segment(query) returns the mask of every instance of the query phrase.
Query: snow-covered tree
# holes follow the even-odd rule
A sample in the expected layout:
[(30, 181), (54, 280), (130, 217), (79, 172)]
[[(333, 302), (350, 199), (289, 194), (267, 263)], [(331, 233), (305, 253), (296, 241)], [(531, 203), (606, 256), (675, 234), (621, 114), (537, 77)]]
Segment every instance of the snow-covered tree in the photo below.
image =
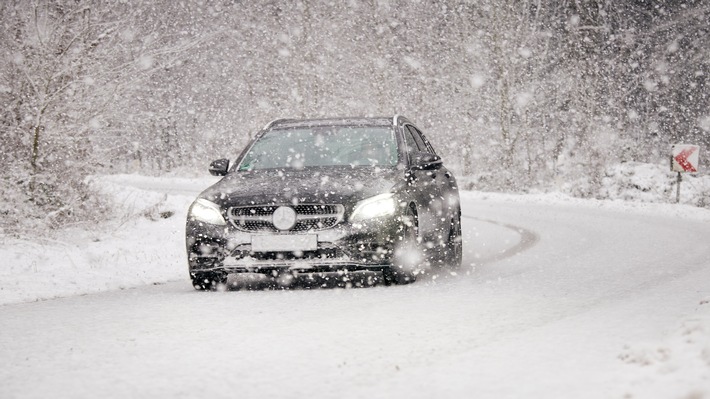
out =
[(3, 170), (3, 201), (8, 224), (22, 220), (24, 214), (50, 225), (73, 219), (79, 214), (95, 212), (99, 206), (83, 183), (85, 176), (96, 168), (110, 165), (112, 160), (107, 157), (106, 147), (127, 147), (120, 141), (133, 114), (127, 102), (155, 72), (174, 62), (192, 46), (194, 42), (175, 42), (157, 27), (152, 26), (145, 10), (127, 3), (112, 4), (90, 1), (29, 2), (17, 0), (0, 3), (0, 47), (3, 53), (0, 80), (0, 97), (4, 106), (1, 122), (3, 133), (0, 139), (0, 155), (9, 169)]
[(621, 161), (658, 161), (667, 158), (667, 145), (678, 140), (710, 146), (710, 100), (707, 92), (710, 6), (702, 0), (671, 0), (616, 2), (605, 0), (568, 0), (557, 2), (534, 0), (428, 1), (378, 0), (339, 2), (304, 0), (296, 2), (180, 1), (123, 1), (59, 0), (37, 1), (9, 0), (0, 3), (0, 129), (0, 158), (7, 167), (1, 172), (3, 225), (16, 225), (26, 218), (51, 225), (86, 217), (90, 209), (102, 209), (83, 184), (86, 174), (119, 171), (163, 172), (178, 167), (188, 170), (202, 169), (211, 158), (234, 157), (259, 128), (274, 118), (405, 114), (419, 124), (469, 187), (494, 190), (523, 190), (549, 187), (562, 181), (581, 180), (579, 195), (594, 196), (609, 164)]

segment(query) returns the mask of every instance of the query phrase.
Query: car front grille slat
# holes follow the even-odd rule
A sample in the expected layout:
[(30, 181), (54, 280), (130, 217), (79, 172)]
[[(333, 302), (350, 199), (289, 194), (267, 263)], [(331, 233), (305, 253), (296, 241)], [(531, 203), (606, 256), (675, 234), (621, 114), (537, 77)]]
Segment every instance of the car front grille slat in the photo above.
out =
[[(316, 231), (331, 228), (342, 221), (344, 213), (344, 207), (339, 204), (300, 204), (292, 207), (297, 212), (296, 224), (288, 231), (293, 232)], [(228, 215), (231, 224), (236, 228), (244, 231), (255, 232), (276, 232), (280, 231), (273, 225), (272, 218), (273, 213), (281, 205), (265, 205), (261, 206), (246, 206), (229, 208)]]

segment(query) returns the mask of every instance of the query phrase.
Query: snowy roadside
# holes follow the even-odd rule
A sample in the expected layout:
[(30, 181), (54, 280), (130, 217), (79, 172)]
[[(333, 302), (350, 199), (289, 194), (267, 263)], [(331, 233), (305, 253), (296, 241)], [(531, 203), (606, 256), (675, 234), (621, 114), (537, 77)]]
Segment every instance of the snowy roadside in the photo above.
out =
[(700, 208), (691, 205), (624, 201), (619, 199), (613, 200), (584, 199), (570, 196), (559, 192), (536, 194), (512, 194), (472, 191), (461, 191), (461, 198), (471, 200), (486, 200), (502, 202), (540, 204), (555, 206), (577, 207), (581, 209), (588, 208), (607, 210), (613, 212), (626, 212), (657, 217), (665, 217), (699, 221), (710, 221), (710, 209)]
[[(675, 204), (677, 189), (677, 174), (670, 171), (667, 164), (655, 164), (635, 162), (626, 162), (608, 166), (597, 185), (590, 184), (588, 175), (581, 178), (570, 178), (559, 182), (555, 185), (541, 188), (541, 192), (549, 193), (561, 198), (571, 197), (578, 198), (595, 198), (601, 200), (638, 204), (642, 203)], [(682, 176), (680, 195), (680, 203), (688, 205), (710, 209), (710, 175), (702, 173), (687, 173)], [(481, 180), (481, 176), (464, 176), (457, 179), (461, 187), (474, 189), (486, 186), (486, 182)], [(535, 194), (538, 189), (532, 189), (530, 193)]]
[(652, 397), (667, 398), (673, 397), (704, 398), (710, 395), (708, 384), (710, 380), (710, 296), (700, 301), (691, 316), (682, 321), (679, 326), (673, 326), (672, 332), (659, 342), (644, 342), (627, 345), (618, 358), (629, 366), (626, 376), (628, 383), (625, 397), (634, 398), (648, 398)]
[(157, 178), (134, 175), (111, 175), (91, 178), (91, 184), (112, 199), (116, 217), (103, 225), (79, 227), (65, 230), (56, 238), (31, 241), (6, 238), (0, 241), (0, 258), (4, 265), (0, 270), (0, 304), (26, 302), (162, 283), (186, 278), (186, 268), (184, 244), (184, 222), (188, 207), (197, 194), (212, 183), (214, 179)]

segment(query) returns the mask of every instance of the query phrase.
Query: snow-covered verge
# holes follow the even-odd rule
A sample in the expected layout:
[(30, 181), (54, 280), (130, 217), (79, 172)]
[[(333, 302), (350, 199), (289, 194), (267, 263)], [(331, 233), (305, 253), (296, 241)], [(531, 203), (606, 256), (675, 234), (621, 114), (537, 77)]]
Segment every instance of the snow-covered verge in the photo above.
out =
[(710, 396), (710, 297), (700, 301), (692, 316), (684, 320), (664, 341), (638, 343), (627, 346), (618, 358), (629, 365), (627, 379), (629, 383), (628, 392), (634, 393), (627, 398), (648, 398), (652, 397), (667, 398), (677, 397), (690, 398), (706, 398)]
[[(624, 162), (606, 167), (599, 178), (594, 179), (590, 176), (585, 176), (581, 178), (570, 178), (561, 182), (556, 182), (533, 189), (528, 190), (529, 193), (544, 192), (550, 192), (561, 193), (580, 198), (591, 198), (603, 200), (618, 200), (649, 203), (675, 203), (677, 190), (677, 173), (670, 172), (668, 164), (658, 164), (634, 162)], [(680, 194), (680, 203), (710, 209), (710, 175), (701, 173), (683, 173)], [(490, 185), (491, 173), (485, 173), (479, 175), (459, 177), (458, 180), (463, 188), (475, 190), (479, 187), (485, 187)]]
[(0, 255), (3, 265), (0, 269), (0, 304), (24, 302), (153, 284), (186, 278), (187, 269), (184, 246), (184, 222), (188, 206), (197, 194), (211, 183), (214, 179), (154, 178), (136, 175), (114, 175), (89, 178), (89, 184), (112, 200), (113, 219), (91, 226), (85, 226), (65, 229), (51, 238), (21, 239), (0, 237)]
[(621, 212), (631, 212), (637, 214), (653, 216), (660, 216), (710, 222), (710, 210), (683, 204), (673, 204), (638, 202), (619, 200), (585, 199), (558, 192), (530, 194), (515, 194), (469, 191), (461, 191), (461, 199), (491, 200), (501, 202), (508, 202), (551, 205), (556, 206), (567, 206), (583, 208), (595, 208)]
[[(675, 202), (677, 185), (677, 173), (671, 172), (667, 164), (655, 164), (631, 162), (614, 165), (606, 169), (605, 173), (601, 180), (601, 186), (598, 192), (597, 198), (641, 202), (670, 203)], [(701, 207), (710, 208), (710, 175), (684, 173), (682, 177), (680, 196), (680, 203)], [(573, 193), (573, 186), (567, 186), (568, 192)]]

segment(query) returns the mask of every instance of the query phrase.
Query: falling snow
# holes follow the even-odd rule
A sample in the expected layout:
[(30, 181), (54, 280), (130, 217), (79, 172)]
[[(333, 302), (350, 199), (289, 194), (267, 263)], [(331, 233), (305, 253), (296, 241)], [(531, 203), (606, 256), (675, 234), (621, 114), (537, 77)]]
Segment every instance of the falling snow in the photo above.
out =
[[(710, 396), (709, 255), (710, 155), (710, 2), (694, 0), (526, 2), (495, 0), (441, 2), (392, 0), (334, 2), (162, 1), (7, 1), (0, 2), (0, 274), (0, 396), (9, 397), (421, 397), (701, 398)], [(460, 184), (464, 220), (464, 267), (458, 271), (429, 273), (415, 285), (385, 288), (377, 276), (313, 276), (276, 285), (269, 279), (231, 277), (228, 292), (195, 293), (188, 284), (184, 244), (186, 207), (213, 181), (200, 177), (212, 159), (235, 159), (259, 129), (274, 119), (392, 115), (404, 114), (421, 127)], [(700, 172), (682, 175), (681, 191), (668, 163), (670, 146), (678, 143), (699, 145)], [(294, 146), (267, 150), (283, 153), (283, 163), (305, 169), (304, 150)], [(329, 191), (336, 183), (361, 191), (363, 184), (315, 175), (306, 182)], [(306, 177), (289, 186), (296, 204)], [(385, 166), (391, 159), (373, 157), (358, 162)]]

